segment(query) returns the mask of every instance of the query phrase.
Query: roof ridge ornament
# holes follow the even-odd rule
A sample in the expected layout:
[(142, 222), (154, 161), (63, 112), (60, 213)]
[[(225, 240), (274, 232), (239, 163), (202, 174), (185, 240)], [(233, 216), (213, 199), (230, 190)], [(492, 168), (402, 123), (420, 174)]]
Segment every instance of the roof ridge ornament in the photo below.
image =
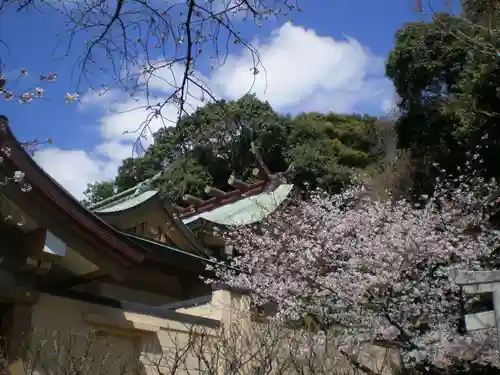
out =
[(272, 173), (265, 163), (254, 141), (250, 142), (250, 150), (256, 159), (257, 167), (253, 169), (253, 175), (260, 180), (253, 183), (248, 183), (236, 177), (234, 170), (228, 179), (228, 183), (234, 190), (230, 192), (226, 192), (210, 186), (205, 186), (205, 192), (210, 198), (205, 200), (188, 194), (183, 195), (183, 199), (190, 207), (176, 207), (176, 210), (182, 219), (198, 212), (206, 212), (226, 205), (235, 203), (240, 200), (263, 193), (271, 193), (278, 189), (281, 185), (288, 183), (288, 178), (294, 175), (294, 164), (290, 164), (286, 171), (282, 172)]
[(294, 170), (294, 165), (292, 162), (289, 166), (286, 171), (282, 172), (272, 173), (269, 169), (264, 162), (253, 141), (251, 143), (251, 151), (254, 155), (258, 164), (258, 167), (253, 169), (252, 173), (256, 177), (258, 177), (266, 181), (266, 186), (265, 191), (271, 191), (276, 189), (280, 184), (287, 183), (287, 178), (293, 176)]
[(151, 190), (154, 188), (154, 183), (158, 181), (161, 177), (163, 173), (163, 170), (154, 175), (154, 176), (139, 183), (134, 191), (133, 196), (136, 196), (146, 191)]
[(271, 172), (263, 160), (255, 145), (254, 141), (252, 141), (251, 144), (251, 151), (256, 159), (258, 166), (258, 167), (253, 170), (253, 173), (255, 177), (259, 177), (267, 182), (272, 175), (272, 173)]

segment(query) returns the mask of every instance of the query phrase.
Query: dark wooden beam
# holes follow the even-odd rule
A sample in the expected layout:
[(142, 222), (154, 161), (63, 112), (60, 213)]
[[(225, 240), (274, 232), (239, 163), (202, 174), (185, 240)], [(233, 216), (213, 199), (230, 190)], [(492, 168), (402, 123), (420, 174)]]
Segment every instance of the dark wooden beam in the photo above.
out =
[(212, 197), (218, 198), (222, 198), (226, 197), (228, 193), (219, 189), (210, 186), (206, 186), (204, 190), (206, 194)]
[(249, 189), (249, 185), (243, 181), (237, 178), (233, 175), (231, 175), (228, 180), (228, 184), (236, 189), (243, 191), (245, 191)]
[(50, 229), (53, 234), (62, 239), (69, 245), (76, 250), (85, 258), (89, 261), (97, 265), (106, 272), (119, 280), (124, 278), (127, 272), (124, 260), (113, 253), (107, 252), (103, 248), (102, 244), (99, 244), (97, 238), (92, 238), (81, 234), (76, 226), (69, 223), (66, 219), (56, 212), (54, 212), (54, 206), (48, 202), (37, 197), (36, 194), (21, 192), (17, 186), (12, 186), (6, 185), (3, 190), (23, 211), (30, 215), (32, 219)]
[(179, 219), (172, 206), (165, 200), (163, 203), (163, 209), (168, 219), (168, 221), (182, 236), (192, 248), (195, 253), (202, 256), (205, 256), (205, 250), (200, 242), (196, 238), (187, 226)]
[(97, 280), (102, 280), (108, 276), (105, 272), (99, 269), (100, 270), (93, 271), (86, 274), (68, 277), (61, 277), (47, 281), (48, 280), (42, 280), (36, 283), (35, 288), (39, 289), (50, 290), (68, 290), (77, 286), (87, 284)]
[(188, 194), (184, 194), (186, 195), (183, 195), (182, 199), (190, 205), (190, 206), (197, 207), (207, 202), (202, 199), (198, 198)]

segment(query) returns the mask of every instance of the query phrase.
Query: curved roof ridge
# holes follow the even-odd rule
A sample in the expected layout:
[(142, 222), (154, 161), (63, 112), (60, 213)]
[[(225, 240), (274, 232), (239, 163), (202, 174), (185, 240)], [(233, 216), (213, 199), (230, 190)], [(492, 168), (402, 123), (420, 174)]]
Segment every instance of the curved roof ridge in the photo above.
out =
[(160, 190), (153, 187), (153, 183), (157, 181), (162, 175), (163, 171), (161, 171), (152, 177), (141, 182), (130, 188), (98, 202), (88, 206), (89, 210), (98, 211), (103, 209), (113, 204), (117, 204), (122, 202), (130, 198), (130, 195), (136, 196), (146, 191), (153, 190)]

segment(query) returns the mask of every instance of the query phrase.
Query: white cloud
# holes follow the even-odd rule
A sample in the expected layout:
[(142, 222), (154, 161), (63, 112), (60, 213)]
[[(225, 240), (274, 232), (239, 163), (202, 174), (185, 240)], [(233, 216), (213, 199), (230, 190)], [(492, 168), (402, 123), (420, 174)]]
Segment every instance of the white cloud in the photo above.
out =
[(88, 182), (113, 178), (119, 165), (120, 161), (118, 160), (102, 157), (98, 154), (88, 153), (82, 150), (63, 150), (55, 147), (44, 149), (36, 153), (34, 158), (37, 163), (58, 182), (77, 198), (80, 199), (86, 187)]
[[(100, 118), (100, 135), (107, 140), (133, 142), (141, 135), (145, 135), (151, 139), (151, 135), (162, 127), (175, 126), (179, 113), (178, 106), (168, 103), (161, 107), (161, 116), (156, 117), (152, 116), (151, 106), (163, 104), (168, 96), (172, 94), (173, 90), (181, 85), (185, 67), (179, 64), (163, 67), (161, 62), (150, 64), (155, 67), (154, 75), (144, 76), (137, 82), (141, 87), (147, 83), (149, 94), (149, 98), (144, 97), (123, 99), (123, 94), (116, 90), (112, 90), (103, 95), (89, 94), (87, 102), (93, 104), (100, 103), (104, 107), (111, 108)], [(184, 111), (189, 112), (202, 105), (203, 92), (192, 84), (189, 88), (189, 95), (186, 100)], [(204, 82), (208, 81), (203, 75), (196, 73), (197, 82), (205, 86)], [(139, 133), (144, 128), (144, 134)]]
[[(216, 72), (213, 80), (224, 97), (237, 98), (252, 89), (259, 98), (268, 100), (275, 109), (288, 110), (297, 106), (320, 111), (337, 110), (348, 112), (355, 110), (357, 105), (370, 101), (381, 110), (383, 100), (393, 94), (389, 81), (384, 78), (384, 58), (374, 56), (357, 41), (351, 38), (339, 41), (329, 37), (318, 36), (313, 30), (308, 30), (288, 23), (273, 32), (268, 41), (254, 44), (259, 51), (261, 61), (265, 69), (259, 68), (259, 73), (255, 76), (252, 71), (254, 58), (248, 50), (237, 56), (231, 56), (223, 67)], [(322, 104), (318, 107), (311, 105), (315, 103)]]
[(121, 99), (123, 100), (126, 94), (120, 91), (116, 90), (107, 90), (101, 89), (99, 90), (90, 90), (81, 97), (78, 104), (79, 109), (84, 110), (94, 109), (97, 107), (105, 108), (111, 106), (115, 102)]
[[(252, 72), (252, 57), (248, 51), (229, 56), (225, 65), (216, 71), (208, 78), (199, 75), (200, 80), (208, 84), (215, 96), (236, 99), (250, 90), (263, 100), (268, 100), (275, 109), (288, 112), (319, 111), (351, 112), (356, 111), (385, 112), (392, 100), (393, 91), (390, 83), (384, 76), (384, 59), (374, 55), (354, 39), (339, 40), (318, 36), (315, 32), (288, 23), (273, 32), (267, 40), (258, 40), (253, 44), (259, 51), (263, 67), (255, 77)], [(100, 142), (91, 153), (80, 150), (64, 150), (53, 148), (41, 150), (34, 159), (75, 196), (80, 197), (88, 182), (113, 178), (123, 158), (131, 156), (134, 142), (140, 133), (133, 131), (138, 129), (150, 113), (145, 107), (161, 102), (171, 93), (172, 85), (179, 83), (183, 73), (183, 66), (175, 65), (157, 71), (154, 77), (149, 77), (149, 87), (158, 98), (125, 99), (122, 93), (111, 90), (103, 95), (89, 93), (81, 99), (88, 109), (102, 108), (108, 110), (99, 119)], [(154, 132), (161, 127), (174, 125), (179, 113), (174, 105), (165, 105), (162, 110), (162, 117), (172, 120), (167, 124), (159, 118), (150, 118), (150, 130)], [(199, 89), (191, 88), (187, 109), (192, 110), (205, 103), (202, 99), (203, 95)], [(151, 136), (144, 144), (151, 141)]]
[(103, 158), (108, 158), (108, 160), (116, 161), (119, 163), (126, 158), (134, 156), (133, 153), (133, 144), (123, 143), (116, 141), (108, 141), (98, 145), (95, 149), (95, 153), (99, 156)]
[[(140, 130), (144, 129), (144, 124), (146, 120), (153, 132), (161, 127), (162, 123), (160, 118), (153, 118), (149, 117), (151, 112), (147, 110), (148, 103), (144, 100), (136, 101), (131, 99), (115, 106), (113, 111), (106, 114), (100, 119), (100, 132), (102, 137), (107, 140), (124, 141), (132, 141), (136, 139), (141, 135)], [(175, 108), (169, 111), (168, 115), (175, 111)]]

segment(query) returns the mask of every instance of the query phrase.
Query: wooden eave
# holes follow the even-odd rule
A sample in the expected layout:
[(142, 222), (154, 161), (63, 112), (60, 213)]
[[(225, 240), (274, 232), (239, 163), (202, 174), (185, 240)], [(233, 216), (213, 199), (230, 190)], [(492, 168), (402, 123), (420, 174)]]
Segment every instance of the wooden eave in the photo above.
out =
[[(198, 274), (208, 276), (214, 276), (212, 271), (207, 271), (207, 266), (211, 266), (214, 267), (221, 264), (206, 257), (197, 255), (165, 244), (161, 242), (126, 233), (122, 233), (133, 241), (150, 250), (151, 250), (151, 254), (145, 261), (144, 265), (148, 267), (160, 267), (163, 269), (168, 268), (169, 270), (186, 271), (192, 271)], [(228, 265), (223, 266), (225, 267), (240, 272), (241, 271)]]
[(147, 255), (142, 252), (149, 252), (124, 236), (100, 218), (86, 209), (62, 187), (38, 166), (17, 140), (8, 126), (8, 119), (4, 116), (0, 116), (0, 148), (8, 147), (9, 151), (8, 155), (2, 154), (4, 160), (0, 167), (0, 173), (9, 176), (16, 170), (22, 171), (25, 175), (25, 179), (32, 187), (31, 192), (21, 192), (20, 187), (9, 183), (2, 191), (17, 204), (23, 211), (63, 240), (69, 244), (75, 244), (78, 250), (88, 259), (113, 276), (119, 278), (123, 277), (125, 269), (133, 265), (142, 263)]
[(160, 270), (164, 273), (180, 276), (187, 276), (186, 272), (192, 272), (198, 275), (209, 275), (213, 276), (212, 272), (207, 271), (207, 265), (211, 262), (207, 258), (190, 253), (164, 244), (160, 242), (138, 237), (135, 238), (136, 243), (141, 245), (151, 250), (151, 255), (145, 261), (143, 266), (148, 269), (156, 269)]
[(156, 196), (136, 206), (131, 207), (124, 210), (114, 211), (108, 211), (102, 212), (96, 211), (95, 214), (109, 224), (120, 229), (126, 225), (129, 226), (135, 223), (138, 224), (140, 220), (137, 218), (147, 217), (152, 212), (158, 212), (163, 214), (163, 202)]

